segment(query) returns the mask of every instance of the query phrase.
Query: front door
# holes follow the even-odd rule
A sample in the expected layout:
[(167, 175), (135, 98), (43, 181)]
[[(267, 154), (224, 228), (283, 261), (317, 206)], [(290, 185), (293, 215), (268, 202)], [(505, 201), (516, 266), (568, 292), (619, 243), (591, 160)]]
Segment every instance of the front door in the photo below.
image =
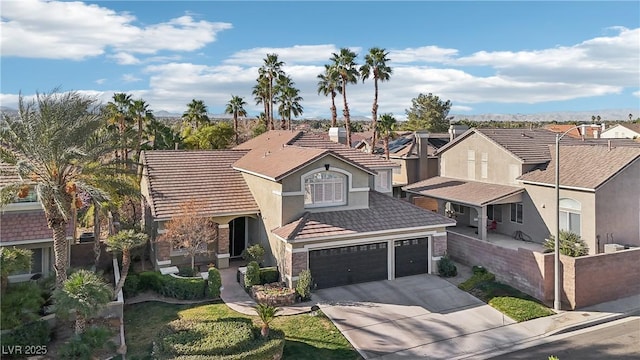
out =
[(246, 217), (241, 217), (233, 220), (229, 223), (230, 247), (230, 257), (240, 257), (243, 251), (246, 247)]

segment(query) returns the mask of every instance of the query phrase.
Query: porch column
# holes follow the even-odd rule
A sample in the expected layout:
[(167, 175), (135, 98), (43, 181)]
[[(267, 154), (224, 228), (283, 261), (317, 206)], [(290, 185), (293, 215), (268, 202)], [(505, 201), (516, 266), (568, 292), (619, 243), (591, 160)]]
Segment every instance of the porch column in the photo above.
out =
[(487, 219), (488, 221), (487, 212), (487, 207), (483, 205), (480, 209), (479, 213), (478, 226), (478, 231), (481, 240), (486, 241), (487, 239)]
[(218, 268), (229, 268), (229, 260), (230, 256), (229, 251), (230, 247), (229, 230), (229, 223), (225, 224), (218, 224), (218, 245), (216, 255), (216, 264)]

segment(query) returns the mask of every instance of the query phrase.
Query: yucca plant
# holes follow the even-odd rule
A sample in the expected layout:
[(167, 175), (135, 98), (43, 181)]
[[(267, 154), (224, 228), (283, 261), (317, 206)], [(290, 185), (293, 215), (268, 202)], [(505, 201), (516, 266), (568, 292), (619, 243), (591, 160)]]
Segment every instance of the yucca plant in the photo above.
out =
[(261, 333), (262, 337), (267, 337), (269, 333), (269, 324), (272, 322), (276, 315), (280, 310), (279, 308), (269, 305), (259, 303), (255, 308), (256, 312), (262, 323), (261, 329)]

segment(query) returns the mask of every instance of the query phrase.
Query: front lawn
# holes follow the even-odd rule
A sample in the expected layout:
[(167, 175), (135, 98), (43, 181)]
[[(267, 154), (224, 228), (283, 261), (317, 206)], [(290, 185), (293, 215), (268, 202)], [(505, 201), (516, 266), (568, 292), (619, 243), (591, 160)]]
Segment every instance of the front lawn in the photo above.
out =
[[(153, 340), (163, 326), (169, 322), (178, 319), (217, 320), (250, 319), (257, 327), (259, 323), (257, 316), (249, 316), (235, 312), (222, 303), (217, 303), (202, 305), (177, 305), (154, 302), (126, 305), (124, 311), (126, 339), (128, 349), (127, 358), (134, 360), (151, 359), (150, 354)], [(284, 331), (285, 335), (284, 359), (360, 359), (359, 355), (337, 329), (330, 320), (320, 313), (317, 317), (306, 314), (290, 316), (279, 316), (271, 324), (271, 328)]]
[(495, 281), (495, 276), (484, 269), (474, 267), (474, 275), (464, 282), (459, 285), (460, 289), (464, 290), (477, 297), (516, 321), (520, 322), (555, 314), (552, 310), (534, 298), (508, 285)]

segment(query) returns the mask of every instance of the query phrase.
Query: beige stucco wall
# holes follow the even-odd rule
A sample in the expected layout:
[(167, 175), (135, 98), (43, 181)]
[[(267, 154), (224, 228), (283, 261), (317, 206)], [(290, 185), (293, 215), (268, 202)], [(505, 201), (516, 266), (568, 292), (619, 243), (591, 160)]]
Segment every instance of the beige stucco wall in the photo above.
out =
[[(522, 174), (522, 165), (521, 161), (491, 141), (480, 135), (474, 133), (451, 147), (442, 153), (440, 160), (440, 176), (506, 185), (518, 186), (518, 184), (513, 182), (510, 178), (510, 165), (518, 166), (519, 171), (518, 176)], [(475, 178), (468, 178), (468, 150), (473, 150), (475, 154)], [(483, 152), (487, 154), (487, 178), (482, 178), (481, 170), (482, 156)]]
[[(595, 196), (597, 217), (595, 221), (596, 229), (596, 234), (600, 236), (600, 250), (603, 251), (603, 244), (607, 242), (607, 234), (609, 234), (609, 242), (640, 246), (640, 159), (638, 159), (622, 172), (612, 178), (598, 189)], [(611, 240), (611, 233), (614, 238)]]

